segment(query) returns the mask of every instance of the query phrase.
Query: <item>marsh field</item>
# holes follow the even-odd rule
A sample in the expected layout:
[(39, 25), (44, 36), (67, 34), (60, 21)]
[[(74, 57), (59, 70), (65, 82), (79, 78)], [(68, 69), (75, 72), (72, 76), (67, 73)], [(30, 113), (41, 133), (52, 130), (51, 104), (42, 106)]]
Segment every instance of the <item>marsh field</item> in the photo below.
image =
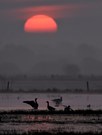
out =
[[(86, 133), (95, 134), (101, 134), (102, 132), (102, 102), (101, 104), (102, 95), (100, 94), (78, 94), (58, 93), (1, 93), (0, 96), (0, 134), (26, 134), (30, 135), (35, 134), (88, 134)], [(38, 111), (34, 111), (31, 106), (28, 105), (23, 103), (24, 100), (33, 100), (37, 97), (38, 98), (38, 102), (39, 106)], [(51, 106), (55, 107), (57, 111), (53, 112), (49, 112), (47, 109), (47, 106), (46, 101), (49, 101)], [(51, 100), (55, 99), (60, 98), (58, 97), (62, 96), (62, 102), (57, 107), (56, 104)], [(68, 105), (70, 105), (73, 110), (72, 112), (64, 112), (64, 107)], [(90, 104), (90, 108), (88, 108), (89, 103)]]
[(22, 133), (31, 134), (38, 133), (40, 134), (46, 132), (44, 133), (56, 134), (61, 133), (59, 134), (66, 133), (74, 133), (79, 134), (77, 133), (84, 134), (86, 133), (97, 134), (95, 133), (100, 134), (102, 133), (102, 114), (98, 112), (95, 114), (87, 113), (68, 113), (63, 113), (59, 112), (50, 114), (46, 111), (39, 113), (34, 113), (34, 112), (30, 110), (28, 111), (13, 111), (15, 112), (5, 111), (0, 113), (0, 134), (15, 134), (13, 133), (20, 134), (24, 134)]

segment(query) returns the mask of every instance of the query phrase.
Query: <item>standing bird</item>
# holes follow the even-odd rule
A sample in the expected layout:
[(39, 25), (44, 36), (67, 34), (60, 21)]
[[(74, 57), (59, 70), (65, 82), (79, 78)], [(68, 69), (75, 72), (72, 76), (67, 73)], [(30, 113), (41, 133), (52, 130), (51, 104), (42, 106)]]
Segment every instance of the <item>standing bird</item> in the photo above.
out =
[(49, 105), (49, 101), (45, 101), (47, 102), (47, 109), (50, 111), (55, 111), (55, 108)]
[(60, 104), (62, 101), (62, 97), (59, 98), (51, 100), (57, 104)]
[(91, 105), (89, 103), (87, 106), (88, 111), (89, 110), (91, 109)]
[(35, 101), (31, 100), (33, 101), (23, 101), (23, 103), (29, 104), (31, 106), (36, 110), (38, 109), (37, 97), (36, 99), (35, 97)]

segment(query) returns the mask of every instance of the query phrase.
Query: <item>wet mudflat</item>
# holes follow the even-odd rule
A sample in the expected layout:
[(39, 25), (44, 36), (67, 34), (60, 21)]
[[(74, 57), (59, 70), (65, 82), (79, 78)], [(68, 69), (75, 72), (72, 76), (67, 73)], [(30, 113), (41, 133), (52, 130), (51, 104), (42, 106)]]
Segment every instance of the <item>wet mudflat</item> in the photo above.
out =
[(88, 133), (95, 134), (101, 134), (102, 132), (102, 112), (100, 111), (93, 113), (92, 112), (88, 113), (84, 111), (79, 113), (66, 113), (60, 112), (54, 113), (50, 113), (47, 111), (43, 112), (41, 111), (34, 113), (36, 112), (31, 111), (25, 112), (27, 111), (10, 111), (7, 112), (3, 111), (5, 112), (0, 112), (0, 134), (25, 134), (32, 134), (36, 133), (40, 134), (44, 133), (55, 134), (67, 134), (71, 133), (76, 134), (84, 134)]

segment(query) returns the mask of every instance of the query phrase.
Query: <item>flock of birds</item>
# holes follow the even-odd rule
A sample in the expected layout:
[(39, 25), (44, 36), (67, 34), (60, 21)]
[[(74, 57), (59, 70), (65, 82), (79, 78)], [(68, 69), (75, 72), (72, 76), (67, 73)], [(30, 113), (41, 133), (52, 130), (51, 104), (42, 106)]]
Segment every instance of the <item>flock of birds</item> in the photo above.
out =
[[(38, 110), (39, 105), (37, 101), (37, 98), (35, 98), (35, 101), (31, 100), (32, 101), (23, 101), (23, 103), (25, 103), (31, 106), (34, 110)], [(55, 111), (56, 110), (55, 107), (53, 107), (49, 105), (49, 101), (46, 101), (47, 105), (47, 109), (50, 111)], [(62, 97), (61, 97), (57, 99), (55, 99), (51, 100), (55, 103), (57, 104), (55, 105), (59, 105), (62, 101)], [(66, 110), (70, 110), (70, 106), (65, 106), (65, 110), (64, 108), (65, 112)]]
[[(31, 101), (24, 101), (22, 102), (28, 104), (35, 110), (37, 110), (39, 105), (38, 104), (37, 99), (36, 97), (34, 102), (33, 100)], [(55, 108), (50, 106), (49, 103), (49, 101), (45, 101), (47, 102), (47, 106), (48, 110), (52, 110), (51, 111), (55, 110)]]
[[(25, 103), (31, 106), (34, 110), (38, 110), (39, 105), (37, 101), (37, 98), (35, 98), (35, 101), (31, 100), (32, 101), (23, 101), (23, 103)], [(57, 105), (61, 104), (62, 102), (62, 97), (59, 98), (51, 100)], [(54, 107), (50, 106), (49, 101), (46, 101), (47, 105), (47, 109), (50, 111), (54, 111), (57, 109)], [(72, 111), (72, 109), (69, 104), (68, 106), (62, 105), (65, 107), (64, 110), (65, 111)], [(87, 108), (90, 109), (91, 105), (89, 105), (91, 104), (87, 105)]]

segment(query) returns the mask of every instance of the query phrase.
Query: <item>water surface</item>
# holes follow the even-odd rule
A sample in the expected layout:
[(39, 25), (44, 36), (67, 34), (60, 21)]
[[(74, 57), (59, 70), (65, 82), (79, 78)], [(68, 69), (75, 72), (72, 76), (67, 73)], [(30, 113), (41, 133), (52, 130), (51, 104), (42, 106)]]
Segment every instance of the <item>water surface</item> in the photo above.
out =
[[(39, 110), (45, 110), (47, 109), (46, 105), (47, 107), (46, 101), (49, 101), (51, 105), (56, 107), (56, 110), (61, 110), (61, 109), (63, 110), (64, 109), (64, 105), (69, 105), (74, 109), (86, 109), (88, 104), (90, 104), (92, 109), (102, 109), (102, 94), (77, 94), (61, 93), (57, 94), (53, 93), (0, 93), (0, 110), (7, 110), (24, 109), (32, 109), (32, 107), (28, 105), (23, 103), (24, 100), (34, 100), (37, 96), (39, 105)], [(55, 99), (60, 97), (61, 95), (62, 97), (62, 102), (57, 108), (54, 103), (53, 101), (52, 103), (52, 99)]]

